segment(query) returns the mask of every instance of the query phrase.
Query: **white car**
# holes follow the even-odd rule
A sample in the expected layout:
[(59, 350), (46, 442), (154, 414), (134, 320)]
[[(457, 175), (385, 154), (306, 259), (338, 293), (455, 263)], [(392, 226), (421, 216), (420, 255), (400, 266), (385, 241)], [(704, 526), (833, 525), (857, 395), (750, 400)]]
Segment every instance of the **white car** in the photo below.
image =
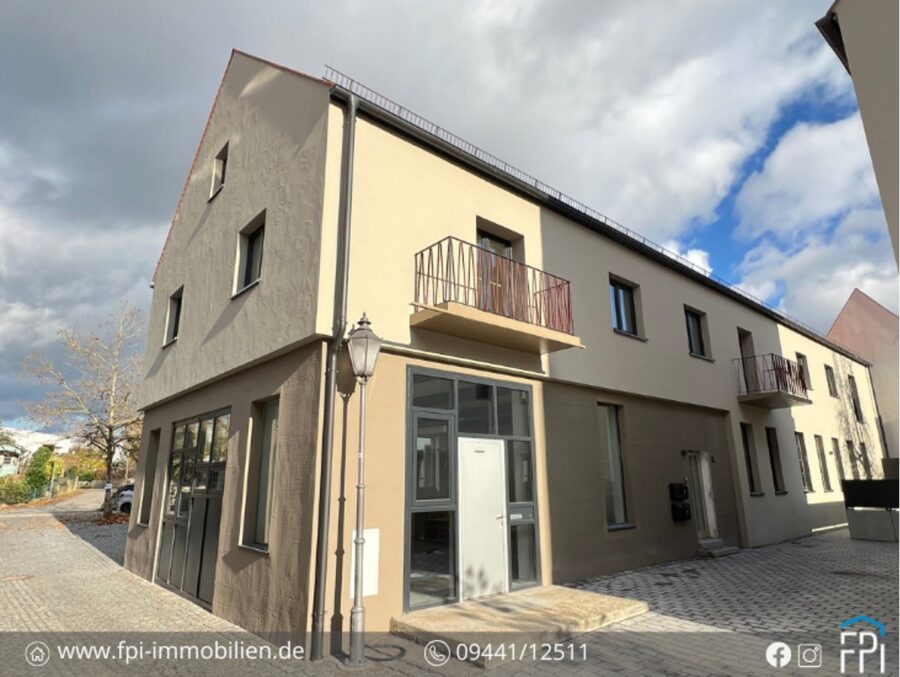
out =
[(117, 491), (116, 498), (116, 502), (117, 510), (126, 514), (130, 514), (132, 506), (134, 491), (134, 483), (124, 485)]

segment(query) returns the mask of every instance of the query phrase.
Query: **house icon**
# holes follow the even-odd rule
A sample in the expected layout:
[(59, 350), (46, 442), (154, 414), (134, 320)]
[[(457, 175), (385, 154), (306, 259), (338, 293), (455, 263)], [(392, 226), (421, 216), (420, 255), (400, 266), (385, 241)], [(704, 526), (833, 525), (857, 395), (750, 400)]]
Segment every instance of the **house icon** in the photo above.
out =
[(858, 615), (844, 621), (840, 624), (840, 629), (846, 629), (851, 627), (860, 623), (865, 623), (876, 628), (880, 637), (884, 639), (886, 632), (886, 628), (885, 624), (865, 615)]
[(27, 663), (34, 667), (38, 667), (48, 664), (50, 657), (50, 652), (49, 647), (43, 642), (37, 641), (29, 644), (25, 650), (25, 658)]

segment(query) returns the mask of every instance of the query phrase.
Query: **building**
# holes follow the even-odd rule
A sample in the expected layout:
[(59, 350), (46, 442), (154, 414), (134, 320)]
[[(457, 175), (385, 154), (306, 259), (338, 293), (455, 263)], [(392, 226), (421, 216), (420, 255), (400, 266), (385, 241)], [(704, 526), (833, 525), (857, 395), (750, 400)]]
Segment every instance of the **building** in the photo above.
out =
[(368, 397), (366, 583), (367, 628), (384, 631), (397, 614), (494, 592), (558, 582), (692, 556), (700, 549), (765, 545), (845, 522), (839, 477), (880, 472), (881, 446), (868, 366), (865, 360), (345, 77), (314, 78), (236, 51), (229, 62), (156, 270), (142, 397), (146, 419), (126, 556), (128, 569), (209, 607), (213, 612), (263, 636), (347, 629), (350, 607), (358, 397), (340, 345), (350, 325), (365, 311), (385, 341)]
[(0, 440), (0, 477), (17, 474), (25, 453), (20, 447), (8, 440)]
[(824, 16), (815, 25), (851, 76), (855, 91), (896, 260), (898, 260), (898, 189), (900, 182), (898, 170), (898, 101), (900, 97), (900, 58), (898, 54), (900, 17), (897, 0), (835, 0)]
[(898, 385), (900, 381), (898, 366), (900, 318), (859, 289), (855, 289), (838, 315), (827, 335), (829, 339), (848, 348), (871, 363), (871, 379), (880, 415), (880, 423), (887, 455), (894, 459), (898, 458), (898, 438), (900, 438)]

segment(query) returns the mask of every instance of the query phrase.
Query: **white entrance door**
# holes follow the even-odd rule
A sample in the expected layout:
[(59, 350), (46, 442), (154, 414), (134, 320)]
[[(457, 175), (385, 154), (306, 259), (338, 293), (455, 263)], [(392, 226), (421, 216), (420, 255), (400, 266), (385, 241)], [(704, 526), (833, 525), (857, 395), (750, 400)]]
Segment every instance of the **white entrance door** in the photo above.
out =
[(698, 538), (702, 539), (718, 537), (710, 462), (710, 456), (708, 452), (688, 452), (687, 457), (689, 468), (689, 488), (691, 500), (691, 505), (697, 530)]
[(465, 599), (509, 591), (508, 581), (505, 486), (506, 482), (505, 442), (501, 440), (470, 438), (459, 438), (459, 482), (460, 598)]

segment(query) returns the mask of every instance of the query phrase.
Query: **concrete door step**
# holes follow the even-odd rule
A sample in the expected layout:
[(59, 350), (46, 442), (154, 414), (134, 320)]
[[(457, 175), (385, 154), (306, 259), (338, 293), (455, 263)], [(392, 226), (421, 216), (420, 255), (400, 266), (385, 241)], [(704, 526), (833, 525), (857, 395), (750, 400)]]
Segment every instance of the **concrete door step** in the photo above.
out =
[[(536, 644), (540, 659), (540, 644), (561, 642), (580, 634), (634, 617), (649, 610), (646, 602), (557, 586), (541, 586), (511, 593), (497, 595), (408, 613), (391, 619), (390, 629), (392, 633), (424, 645), (435, 640), (445, 643), (452, 657), (460, 656), (481, 667), (491, 668), (511, 659), (511, 651), (525, 649), (530, 656), (530, 645)], [(493, 647), (495, 655), (499, 646), (511, 649), (507, 655), (484, 656), (482, 651), (470, 651), (474, 644), (481, 648)]]

